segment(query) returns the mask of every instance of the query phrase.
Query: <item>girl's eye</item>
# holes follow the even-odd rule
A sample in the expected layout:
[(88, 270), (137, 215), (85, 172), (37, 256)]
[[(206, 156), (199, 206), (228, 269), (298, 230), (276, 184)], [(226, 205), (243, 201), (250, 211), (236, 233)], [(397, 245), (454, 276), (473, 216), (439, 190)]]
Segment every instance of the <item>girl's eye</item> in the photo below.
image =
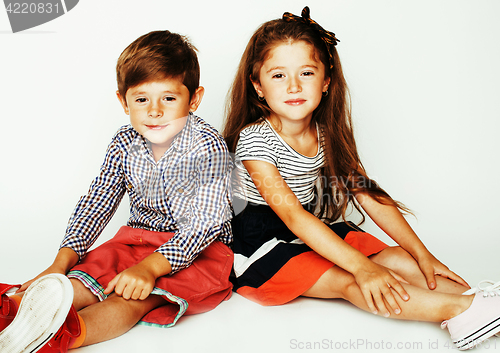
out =
[(310, 71), (306, 72), (304, 72), (303, 75), (306, 76), (310, 76), (314, 75), (314, 72)]
[(272, 77), (272, 78), (276, 78), (279, 79), (284, 77), (284, 75), (280, 73), (276, 74), (275, 73)]

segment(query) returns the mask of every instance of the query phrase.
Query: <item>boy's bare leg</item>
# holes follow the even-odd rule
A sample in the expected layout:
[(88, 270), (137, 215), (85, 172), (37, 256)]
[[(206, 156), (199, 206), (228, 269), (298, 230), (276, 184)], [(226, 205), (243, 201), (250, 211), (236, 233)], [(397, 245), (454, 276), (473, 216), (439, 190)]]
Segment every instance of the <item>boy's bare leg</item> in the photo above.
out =
[(87, 333), (83, 345), (85, 346), (104, 341), (120, 336), (129, 330), (145, 315), (152, 310), (166, 303), (166, 300), (157, 295), (150, 295), (144, 300), (127, 300), (113, 293), (106, 300), (88, 306), (78, 312), (86, 324)]
[(166, 303), (165, 299), (157, 295), (151, 295), (144, 300), (127, 300), (113, 293), (101, 303), (96, 296), (78, 280), (71, 279), (74, 289), (74, 306), (85, 323), (86, 327), (86, 337), (83, 344), (84, 346), (108, 340), (120, 336), (132, 328), (142, 317), (155, 308)]
[(98, 303), (99, 299), (87, 288), (83, 284), (83, 283), (76, 279), (71, 278), (70, 281), (73, 285), (74, 293), (73, 305), (77, 311), (78, 311), (90, 305)]

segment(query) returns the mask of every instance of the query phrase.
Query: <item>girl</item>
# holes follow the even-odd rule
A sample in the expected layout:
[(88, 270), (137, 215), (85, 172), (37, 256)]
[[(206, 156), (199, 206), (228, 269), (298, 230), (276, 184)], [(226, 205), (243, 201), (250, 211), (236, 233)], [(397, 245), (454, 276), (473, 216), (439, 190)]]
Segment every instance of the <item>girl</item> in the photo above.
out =
[[(247, 206), (233, 220), (235, 262), (233, 283), (238, 293), (263, 305), (277, 305), (286, 303), (299, 296), (323, 298), (342, 298), (362, 309), (382, 316), (403, 319), (443, 322), (442, 327), (448, 327), (453, 340), (459, 349), (467, 349), (500, 331), (500, 296), (471, 295), (477, 292), (500, 294), (497, 284), (470, 290), (466, 282), (434, 257), (426, 248), (405, 220), (401, 212), (409, 212), (403, 205), (395, 201), (367, 175), (359, 158), (352, 130), (347, 88), (336, 49), (337, 37), (311, 20), (307, 6), (300, 17), (285, 13), (283, 18), (264, 23), (253, 35), (243, 55), (230, 93), (225, 127), (223, 133), (230, 150), (236, 154), (237, 162), (236, 174), (238, 182), (234, 184), (235, 210), (242, 204)], [(391, 247), (344, 220), (350, 204), (358, 210), (363, 209), (399, 246)], [(340, 215), (344, 221), (332, 224)]]

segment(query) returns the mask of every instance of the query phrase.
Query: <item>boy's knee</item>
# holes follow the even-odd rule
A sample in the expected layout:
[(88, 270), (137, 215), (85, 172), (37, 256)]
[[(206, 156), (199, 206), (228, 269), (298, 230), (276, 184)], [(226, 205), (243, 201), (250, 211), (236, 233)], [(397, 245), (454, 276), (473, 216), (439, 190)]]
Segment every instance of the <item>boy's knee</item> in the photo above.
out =
[(73, 304), (76, 310), (78, 311), (85, 307), (99, 302), (99, 300), (88, 288), (84, 286), (82, 282), (74, 278), (70, 278), (70, 282), (72, 283), (74, 291)]

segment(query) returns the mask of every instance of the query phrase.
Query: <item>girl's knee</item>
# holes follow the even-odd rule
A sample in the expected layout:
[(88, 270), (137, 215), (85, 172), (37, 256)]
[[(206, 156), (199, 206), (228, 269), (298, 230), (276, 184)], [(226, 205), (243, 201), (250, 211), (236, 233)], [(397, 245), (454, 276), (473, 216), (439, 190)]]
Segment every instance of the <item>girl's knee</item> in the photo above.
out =
[(385, 249), (379, 253), (371, 257), (372, 261), (388, 268), (402, 275), (417, 275), (421, 274), (418, 264), (414, 258), (405, 250), (398, 246), (390, 247)]
[(336, 266), (334, 266), (324, 273), (313, 286), (303, 293), (303, 296), (319, 298), (340, 298), (345, 299), (352, 286), (357, 286), (353, 275), (342, 269)]

